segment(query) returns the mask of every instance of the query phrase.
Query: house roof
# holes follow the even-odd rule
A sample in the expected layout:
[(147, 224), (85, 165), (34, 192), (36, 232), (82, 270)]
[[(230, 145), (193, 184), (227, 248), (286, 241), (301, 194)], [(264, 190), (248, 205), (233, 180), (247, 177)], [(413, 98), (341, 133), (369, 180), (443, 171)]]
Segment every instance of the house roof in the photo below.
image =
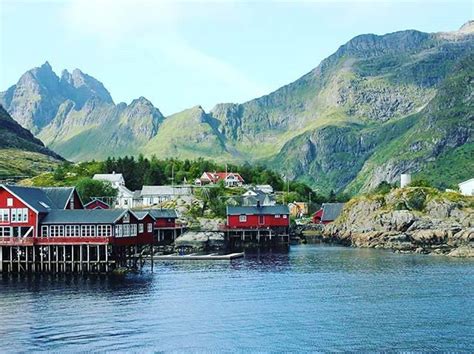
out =
[(227, 215), (239, 215), (243, 214), (248, 215), (270, 215), (285, 214), (289, 214), (288, 206), (284, 205), (276, 205), (272, 206), (263, 206), (259, 207), (253, 206), (227, 206)]
[(120, 173), (113, 173), (111, 174), (95, 174), (93, 177), (94, 180), (108, 181), (112, 183), (119, 183), (124, 182), (124, 179), (122, 174)]
[(206, 178), (215, 183), (219, 181), (220, 180), (224, 180), (233, 175), (238, 181), (243, 182), (244, 182), (244, 180), (239, 173), (227, 172), (204, 172), (203, 174)]
[(110, 209), (110, 205), (107, 203), (97, 198), (95, 198), (88, 203), (83, 206), (86, 207), (95, 203), (98, 203), (103, 204), (109, 207)]
[(172, 209), (150, 209), (146, 211), (150, 213), (150, 215), (156, 219), (161, 218), (178, 218), (176, 210)]
[(121, 209), (92, 209), (94, 210), (86, 209), (64, 210), (54, 209), (56, 210), (50, 210), (43, 220), (40, 222), (43, 224), (110, 224), (114, 223), (127, 212), (127, 210)]
[(324, 203), (322, 204), (323, 214), (321, 220), (324, 221), (332, 221), (336, 219), (341, 213), (344, 206), (344, 203)]
[(140, 220), (143, 220), (146, 216), (150, 215), (154, 220), (156, 218), (148, 211), (134, 211), (135, 216)]
[(122, 185), (119, 185), (118, 188), (118, 197), (132, 197), (133, 199), (134, 194), (135, 193), (131, 191), (126, 187)]
[(2, 185), (5, 189), (9, 191), (15, 195), (25, 203), (32, 208), (38, 212), (43, 213), (47, 212), (55, 208), (55, 203), (51, 200), (43, 189), (39, 188), (31, 187), (27, 187), (12, 185), (7, 185), (9, 186)]
[(164, 186), (143, 186), (142, 190), (141, 191), (141, 196), (151, 196), (176, 195), (186, 195), (191, 193), (191, 191), (189, 187), (170, 186), (162, 185)]
[(459, 186), (474, 182), (474, 178), (471, 178), (471, 179), (461, 182), (458, 184)]
[(73, 195), (75, 188), (73, 187), (44, 187), (46, 188), (41, 188), (52, 202), (53, 203), (52, 207), (59, 209), (64, 209), (67, 205), (68, 202)]

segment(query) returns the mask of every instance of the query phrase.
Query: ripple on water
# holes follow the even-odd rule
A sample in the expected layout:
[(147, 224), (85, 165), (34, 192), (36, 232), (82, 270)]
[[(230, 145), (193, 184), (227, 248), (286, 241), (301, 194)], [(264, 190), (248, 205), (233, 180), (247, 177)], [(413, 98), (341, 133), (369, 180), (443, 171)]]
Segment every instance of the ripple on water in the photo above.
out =
[(0, 335), (3, 351), (57, 350), (82, 351), (132, 351), (147, 350), (232, 351), (375, 350), (435, 350), (470, 351), (474, 349), (473, 296), (474, 270), (472, 261), (414, 255), (398, 255), (383, 251), (309, 245), (292, 247), (289, 253), (255, 253), (231, 262), (178, 262), (156, 263), (152, 273), (149, 267), (139, 274), (130, 274), (124, 277), (36, 276), (26, 278), (7, 276), (0, 279)]

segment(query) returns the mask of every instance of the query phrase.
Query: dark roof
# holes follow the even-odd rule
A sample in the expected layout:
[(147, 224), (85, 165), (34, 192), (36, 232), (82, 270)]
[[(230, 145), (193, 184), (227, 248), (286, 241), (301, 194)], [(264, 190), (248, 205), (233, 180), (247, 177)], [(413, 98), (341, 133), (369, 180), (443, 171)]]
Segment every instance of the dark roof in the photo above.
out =
[(287, 205), (276, 205), (272, 206), (263, 206), (259, 207), (253, 206), (227, 206), (227, 215), (239, 215), (243, 214), (248, 215), (268, 215), (285, 214), (289, 214), (289, 210)]
[(324, 203), (322, 204), (323, 214), (321, 220), (324, 221), (332, 221), (336, 219), (341, 213), (344, 206), (344, 203)]
[(47, 212), (52, 209), (64, 209), (68, 201), (75, 189), (74, 187), (49, 187), (45, 188), (29, 187), (13, 185), (6, 185), (5, 188), (17, 196), (26, 203), (39, 212)]
[(145, 210), (150, 213), (150, 215), (156, 219), (161, 218), (176, 218), (178, 217), (175, 209), (150, 209), (149, 210)]
[(110, 205), (107, 203), (97, 198), (92, 199), (89, 203), (88, 203), (83, 206), (86, 207), (95, 203), (98, 203), (103, 204), (110, 208)]
[(149, 215), (154, 219), (156, 218), (148, 211), (132, 211), (139, 220), (143, 220), (147, 215)]
[(94, 210), (87, 209), (65, 210), (55, 209), (57, 210), (50, 210), (49, 212), (41, 222), (43, 224), (112, 224), (124, 214), (128, 210), (120, 209), (92, 209)]
[(47, 212), (51, 209), (56, 208), (55, 203), (51, 200), (43, 189), (31, 187), (27, 187), (12, 185), (2, 186), (14, 194), (24, 202), (37, 211), (43, 213)]
[(75, 189), (74, 187), (48, 187), (46, 188), (41, 188), (46, 194), (52, 202), (54, 204), (51, 208), (60, 209), (64, 209), (66, 206)]

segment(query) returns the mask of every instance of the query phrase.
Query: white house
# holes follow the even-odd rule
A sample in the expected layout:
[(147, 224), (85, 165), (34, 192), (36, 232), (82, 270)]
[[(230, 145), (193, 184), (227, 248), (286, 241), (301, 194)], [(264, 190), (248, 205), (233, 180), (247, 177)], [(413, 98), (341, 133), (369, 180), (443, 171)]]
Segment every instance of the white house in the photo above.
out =
[(125, 186), (125, 181), (123, 176), (121, 173), (117, 173), (113, 172), (112, 174), (95, 174), (93, 177), (94, 181), (95, 180), (110, 182), (114, 188), (118, 188), (120, 186)]
[(272, 194), (274, 191), (272, 186), (267, 184), (265, 185), (256, 185), (255, 188), (256, 189), (263, 192), (263, 193), (268, 194)]
[(216, 184), (222, 180), (225, 184), (228, 187), (242, 186), (244, 184), (244, 180), (239, 173), (225, 172), (204, 172), (199, 179), (195, 180), (195, 185)]
[(460, 183), (458, 184), (461, 194), (465, 195), (466, 196), (474, 196), (474, 178), (472, 178), (468, 180)]
[(142, 201), (142, 206), (146, 207), (154, 205), (182, 196), (188, 196), (192, 194), (192, 189), (188, 186), (143, 186), (142, 190), (140, 194)]

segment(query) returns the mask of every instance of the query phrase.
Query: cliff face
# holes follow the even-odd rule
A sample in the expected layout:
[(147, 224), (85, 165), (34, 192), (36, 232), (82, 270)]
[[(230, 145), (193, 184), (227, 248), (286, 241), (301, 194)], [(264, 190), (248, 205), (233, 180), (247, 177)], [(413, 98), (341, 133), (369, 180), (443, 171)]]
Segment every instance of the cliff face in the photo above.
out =
[(149, 101), (143, 97), (133, 100), (128, 106), (124, 103), (115, 104), (110, 94), (101, 82), (77, 69), (70, 73), (64, 69), (60, 78), (54, 72), (48, 62), (25, 73), (16, 84), (0, 95), (0, 101), (16, 120), (24, 127), (30, 130), (50, 147), (71, 160), (82, 160), (137, 153), (157, 132), (159, 125), (164, 118), (160, 111)]
[(386, 195), (376, 195), (354, 199), (347, 203), (341, 216), (332, 224), (326, 226), (324, 230), (324, 238), (329, 241), (360, 247), (393, 249), (398, 252), (408, 252), (442, 254), (453, 256), (463, 256), (474, 257), (474, 197), (463, 197), (456, 193), (442, 193), (430, 188), (418, 188), (414, 187), (394, 190)]

